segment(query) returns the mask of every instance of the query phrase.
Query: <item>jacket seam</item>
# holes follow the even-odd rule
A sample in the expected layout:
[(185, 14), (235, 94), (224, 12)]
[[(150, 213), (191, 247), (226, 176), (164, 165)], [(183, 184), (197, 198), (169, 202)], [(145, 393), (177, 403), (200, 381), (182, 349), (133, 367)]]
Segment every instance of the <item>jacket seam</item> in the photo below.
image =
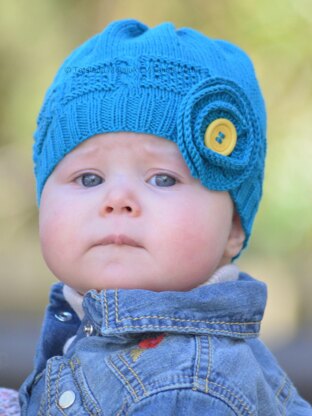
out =
[(282, 383), (275, 394), (276, 398), (280, 398), (278, 396), (280, 395), (283, 389), (287, 382), (287, 377), (288, 376), (284, 375), (283, 381)]
[(289, 401), (292, 394), (292, 392), (290, 388), (288, 394), (286, 397), (283, 403), (284, 407), (284, 413), (286, 416), (286, 410), (287, 404)]
[(196, 346), (196, 350), (197, 354), (196, 359), (197, 360), (195, 373), (194, 380), (193, 390), (198, 390), (199, 386), (199, 376), (198, 378), (200, 364), (201, 352), (201, 344), (200, 337), (196, 336), (198, 337), (195, 337)]
[(125, 399), (122, 404), (121, 407), (116, 415), (117, 416), (121, 416), (124, 410), (127, 405), (128, 404), (126, 399)]
[[(284, 379), (281, 385), (275, 394), (276, 399), (280, 402), (283, 407), (283, 415), (281, 416), (285, 416), (286, 414), (287, 403), (288, 403), (292, 394), (292, 390), (289, 379), (288, 378), (286, 374), (284, 377)], [(280, 397), (281, 394), (283, 390), (287, 385), (288, 384), (289, 384), (289, 388), (286, 396), (284, 399)]]
[(48, 404), (48, 416), (50, 415), (51, 405), (51, 393), (50, 389), (51, 389), (50, 383), (51, 371), (52, 364), (50, 361), (48, 365), (47, 380), (47, 386)]
[(43, 416), (43, 408), (46, 403), (46, 397), (43, 393), (40, 401), (40, 403), (39, 408), (37, 416)]
[(116, 322), (120, 323), (126, 320), (130, 319), (134, 321), (144, 319), (169, 319), (173, 321), (182, 322), (202, 323), (206, 324), (210, 324), (231, 325), (256, 325), (261, 323), (261, 321), (243, 322), (218, 321), (210, 320), (196, 320), (188, 319), (176, 318), (169, 316), (159, 316), (155, 315), (153, 316), (149, 315), (145, 316), (144, 315), (142, 316), (134, 317), (130, 316), (126, 316), (120, 320), (117, 316), (116, 318)]
[[(165, 392), (166, 391), (175, 391), (187, 389), (196, 392), (200, 392), (209, 396), (214, 397), (220, 400), (221, 399), (239, 416), (244, 416), (248, 413), (248, 416), (255, 416), (255, 414), (250, 408), (247, 402), (241, 398), (240, 398), (230, 389), (222, 384), (216, 382), (210, 381), (211, 387), (207, 392), (205, 388), (201, 388), (199, 381), (201, 381), (206, 385), (207, 378), (202, 378), (197, 375), (195, 378), (197, 378), (197, 385), (194, 389), (194, 377), (193, 382), (190, 383), (190, 377), (184, 377), (188, 385), (176, 387), (175, 385), (170, 385), (164, 386), (159, 389), (156, 387), (157, 391), (151, 391), (149, 388), (148, 394), (143, 395), (139, 395), (135, 394), (135, 398), (134, 402), (136, 403), (140, 402), (146, 398), (150, 397), (156, 394)], [(131, 390), (134, 390), (133, 386), (129, 383), (125, 376), (113, 365), (113, 366), (126, 383), (130, 386)], [(245, 412), (241, 412), (235, 403), (235, 400), (243, 408)], [(213, 386), (220, 387), (223, 391), (219, 392), (214, 389)], [(149, 383), (149, 387), (153, 387), (153, 383)]]
[[(207, 337), (208, 345), (208, 358), (207, 371), (205, 379), (199, 376), (199, 370), (201, 362), (202, 350), (202, 337), (197, 336), (196, 339), (197, 362), (195, 375), (194, 380), (195, 378), (195, 385), (193, 389), (194, 391), (201, 390), (198, 380), (202, 380), (204, 383), (204, 393), (209, 394), (212, 396), (219, 396), (226, 401), (226, 397), (221, 393), (214, 391), (212, 387), (209, 392), (208, 383), (217, 386), (226, 391), (228, 395), (232, 396), (238, 402), (239, 402), (249, 415), (252, 415), (247, 404), (228, 388), (218, 383), (209, 380), (211, 372), (212, 353), (211, 351), (212, 345), (211, 340), (209, 336)], [(236, 406), (233, 403), (232, 406)]]
[(105, 289), (104, 294), (104, 304), (105, 312), (103, 311), (104, 313), (103, 314), (105, 317), (105, 323), (107, 329), (109, 325), (108, 314), (108, 307), (107, 296), (107, 292)]
[[(87, 413), (91, 416), (95, 416), (94, 412), (90, 408), (94, 407), (96, 412), (96, 416), (102, 415), (102, 411), (98, 406), (94, 398), (90, 395), (86, 389), (86, 385), (87, 381), (86, 381), (81, 368), (81, 364), (79, 358), (74, 358), (69, 361), (69, 367), (71, 371), (73, 380), (75, 385), (77, 389), (81, 394), (83, 406)], [(82, 373), (79, 378), (79, 368)], [(75, 371), (76, 367), (78, 369)]]
[[(217, 400), (225, 403), (232, 411), (236, 416), (244, 416), (247, 414), (241, 412), (234, 403), (233, 403), (225, 396), (222, 393), (214, 392), (207, 393), (202, 390), (195, 390), (191, 386), (180, 388), (173, 387), (171, 388), (162, 389), (158, 391), (149, 393), (149, 395), (141, 398), (135, 402), (131, 404), (126, 414), (127, 416), (131, 410), (131, 408), (140, 402), (149, 398), (155, 395), (161, 394), (169, 391), (190, 390), (196, 393), (205, 394), (203, 395), (209, 396)], [(216, 383), (214, 383), (228, 392), (232, 396), (241, 403), (242, 407), (249, 416), (256, 416), (254, 412), (250, 411), (245, 403), (236, 396), (230, 391), (223, 386)]]
[(139, 377), (137, 373), (134, 370), (126, 361), (121, 355), (122, 354), (118, 354), (119, 359), (125, 364), (128, 369), (133, 375), (136, 379), (140, 385), (144, 393), (144, 396), (148, 395), (148, 392), (145, 387), (142, 381)]
[[(220, 384), (212, 381), (209, 383), (219, 387), (224, 390), (231, 396), (239, 402), (248, 414), (248, 415), (253, 416), (255, 412), (250, 411), (247, 404), (233, 393), (233, 392), (223, 385)], [(223, 396), (223, 394), (210, 389), (210, 393), (207, 393), (213, 396), (219, 397), (219, 396), (227, 402), (232, 408), (234, 405), (236, 409), (236, 405), (232, 403), (228, 400), (226, 396)], [(234, 410), (237, 411), (240, 416), (244, 416), (243, 415), (238, 409)]]
[(62, 414), (66, 416), (66, 414), (63, 410), (59, 405), (57, 398), (59, 397), (59, 382), (61, 375), (63, 369), (65, 365), (63, 362), (59, 367), (58, 372), (58, 373), (55, 385), (56, 394), (55, 395), (55, 402), (56, 406)]
[[(197, 320), (177, 318), (169, 316), (163, 315), (144, 315), (136, 317), (132, 317), (131, 315), (123, 317), (124, 318), (119, 318), (119, 305), (118, 290), (115, 290), (115, 312), (116, 322), (120, 323), (128, 319), (136, 320), (145, 319), (168, 319), (179, 322), (184, 322), (203, 323), (207, 324), (238, 325), (251, 325), (260, 324), (262, 320), (247, 322), (229, 322), (225, 321), (203, 320)], [(95, 300), (97, 300), (96, 296), (92, 295)]]
[(125, 325), (120, 328), (115, 328), (117, 332), (121, 332), (125, 329), (149, 329), (147, 328), (155, 329), (159, 329), (161, 330), (166, 329), (168, 330), (173, 329), (177, 329), (181, 330), (181, 329), (198, 331), (200, 330), (204, 330), (207, 335), (207, 333), (212, 334), (218, 334), (237, 335), (251, 337), (256, 337), (259, 331), (255, 332), (242, 332), (226, 330), (218, 329), (201, 328), (190, 326), (180, 327), (182, 326), (160, 325), (156, 325), (150, 324), (148, 325), (138, 325), (134, 326), (129, 325)]
[(208, 362), (207, 371), (206, 382), (205, 386), (206, 392), (207, 394), (209, 391), (209, 378), (211, 373), (212, 365), (212, 344), (211, 337), (209, 336), (207, 337), (208, 341)]
[(109, 363), (123, 380), (125, 382), (129, 389), (132, 393), (135, 399), (133, 400), (138, 401), (139, 399), (139, 398), (135, 390), (132, 386), (127, 379), (120, 370), (116, 367), (111, 358), (108, 358), (108, 361)]

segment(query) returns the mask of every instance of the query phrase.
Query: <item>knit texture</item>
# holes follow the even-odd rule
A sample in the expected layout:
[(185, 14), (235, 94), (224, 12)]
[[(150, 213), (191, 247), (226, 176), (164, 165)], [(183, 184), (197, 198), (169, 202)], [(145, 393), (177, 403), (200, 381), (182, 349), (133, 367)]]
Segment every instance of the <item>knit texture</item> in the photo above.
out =
[[(84, 140), (101, 133), (127, 131), (151, 134), (171, 140), (176, 143), (193, 176), (199, 179), (204, 186), (212, 190), (229, 191), (241, 219), (246, 236), (245, 247), (249, 238), (255, 215), (261, 198), (266, 147), (266, 116), (264, 103), (251, 61), (241, 49), (225, 41), (211, 39), (190, 28), (175, 29), (173, 23), (164, 23), (151, 29), (137, 20), (124, 20), (111, 23), (104, 31), (94, 36), (72, 52), (62, 65), (46, 94), (37, 122), (33, 152), (37, 185), (37, 198), (39, 204), (42, 190), (48, 177), (62, 158)], [(238, 140), (233, 152), (228, 156), (224, 156), (206, 147), (204, 143), (204, 134), (210, 123), (219, 118), (226, 118), (233, 123), (237, 131)]]
[(20, 416), (21, 412), (20, 406), (19, 403), (18, 392), (14, 390), (0, 387), (0, 416)]

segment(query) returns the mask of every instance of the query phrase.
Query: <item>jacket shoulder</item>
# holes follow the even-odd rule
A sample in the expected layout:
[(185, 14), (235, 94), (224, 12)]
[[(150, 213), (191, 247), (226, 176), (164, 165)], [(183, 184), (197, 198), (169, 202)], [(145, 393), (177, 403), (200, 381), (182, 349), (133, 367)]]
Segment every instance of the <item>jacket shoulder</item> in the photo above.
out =
[[(162, 338), (158, 344), (148, 348), (140, 348), (140, 345), (109, 356), (106, 360), (108, 366), (131, 396), (134, 404), (143, 401), (145, 403), (156, 403), (161, 393), (169, 392), (163, 395), (164, 400), (172, 394), (171, 402), (178, 397), (183, 400), (184, 395), (188, 395), (188, 400), (206, 404), (210, 406), (221, 414), (253, 415), (256, 411), (255, 406), (244, 393), (244, 389), (237, 388), (231, 378), (229, 372), (221, 373), (215, 364), (214, 359), (215, 347), (213, 337), (189, 335), (176, 335), (170, 334)], [(187, 414), (197, 414), (192, 411)], [(142, 405), (142, 410), (147, 404)]]
[(203, 416), (209, 414), (216, 416), (234, 416), (242, 413), (237, 413), (225, 402), (221, 399), (190, 389), (177, 389), (165, 390), (151, 394), (145, 398), (136, 403), (134, 403), (122, 414), (125, 416), (133, 416), (160, 415), (175, 416), (173, 415), (186, 416), (192, 415)]
[(241, 340), (236, 340), (226, 337), (183, 335), (171, 335), (162, 337), (161, 341), (148, 348), (135, 347), (117, 354), (110, 355), (107, 359), (107, 364), (132, 397), (134, 403), (157, 403), (160, 393), (171, 392), (173, 401), (175, 396), (182, 398), (187, 390), (190, 399), (202, 401), (216, 408), (220, 407), (225, 414), (250, 415), (263, 414), (270, 416), (287, 415), (293, 405), (299, 398), (295, 389), (286, 375), (274, 360), (263, 359), (267, 350), (263, 345), (264, 350), (258, 346), (262, 342), (255, 340), (251, 343)]

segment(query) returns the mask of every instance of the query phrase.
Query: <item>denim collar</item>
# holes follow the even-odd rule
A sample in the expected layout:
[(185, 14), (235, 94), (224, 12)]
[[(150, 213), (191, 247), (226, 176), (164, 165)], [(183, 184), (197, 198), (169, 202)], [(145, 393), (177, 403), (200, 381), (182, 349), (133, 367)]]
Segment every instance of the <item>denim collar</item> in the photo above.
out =
[[(208, 280), (199, 286), (206, 286), (204, 285), (219, 283), (227, 281), (237, 281), (240, 272), (238, 267), (234, 264), (228, 264), (219, 268), (214, 272), (212, 276), (210, 276)], [(63, 294), (65, 299), (76, 313), (80, 320), (83, 320), (84, 316), (84, 312), (82, 304), (83, 302), (83, 295), (78, 292), (74, 289), (69, 286), (64, 284), (63, 287)]]
[(83, 304), (85, 315), (84, 321), (91, 323), (98, 334), (104, 336), (150, 332), (159, 332), (226, 336), (234, 338), (252, 338), (258, 336), (267, 298), (266, 285), (252, 278), (246, 274), (240, 273), (238, 280), (213, 284), (196, 288), (190, 291), (184, 292), (167, 291), (159, 292), (137, 289), (129, 289), (103, 290), (99, 292), (92, 290), (85, 294)]

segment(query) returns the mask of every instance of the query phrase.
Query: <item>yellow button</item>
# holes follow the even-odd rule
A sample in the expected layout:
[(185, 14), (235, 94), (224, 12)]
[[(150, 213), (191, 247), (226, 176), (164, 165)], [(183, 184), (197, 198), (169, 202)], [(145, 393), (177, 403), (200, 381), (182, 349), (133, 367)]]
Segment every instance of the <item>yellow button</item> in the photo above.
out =
[(221, 154), (225, 156), (231, 154), (235, 147), (237, 140), (237, 134), (236, 129), (233, 123), (227, 119), (221, 118), (213, 121), (208, 127), (205, 133), (204, 142), (207, 147), (217, 153)]

